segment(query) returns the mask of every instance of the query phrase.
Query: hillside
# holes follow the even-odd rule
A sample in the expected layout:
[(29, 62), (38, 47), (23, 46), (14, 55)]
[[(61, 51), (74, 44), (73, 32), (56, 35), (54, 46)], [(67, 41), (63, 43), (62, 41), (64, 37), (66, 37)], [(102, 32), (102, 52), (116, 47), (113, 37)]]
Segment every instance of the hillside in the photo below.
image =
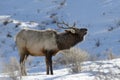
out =
[[(78, 47), (86, 51), (93, 56), (98, 56), (97, 60), (106, 59), (108, 54), (111, 53), (116, 57), (119, 57), (120, 48), (120, 13), (120, 1), (118, 0), (91, 0), (93, 1), (87, 0), (78, 0), (74, 1), (70, 0), (60, 0), (61, 1), (53, 0), (31, 0), (33, 1), (25, 0), (2, 0), (4, 1), (0, 1), (0, 6), (1, 4), (0, 11), (0, 67), (0, 74), (2, 71), (2, 66), (4, 62), (9, 63), (11, 57), (15, 57), (19, 61), (19, 57), (17, 49), (15, 43), (14, 39), (17, 32), (24, 28), (40, 29), (41, 30), (50, 28), (55, 29), (57, 29), (57, 25), (53, 24), (54, 19), (58, 19), (56, 20), (61, 21), (63, 20), (68, 23), (72, 25), (75, 21), (77, 23), (77, 27), (82, 28), (80, 27), (84, 27), (88, 29), (88, 33), (84, 41), (77, 45), (76, 47)], [(66, 70), (68, 69), (64, 68), (66, 69), (55, 70), (56, 75), (52, 76), (48, 76), (44, 75), (40, 78), (45, 79), (57, 79), (57, 80), (73, 78), (79, 76), (79, 77), (75, 79), (82, 79), (82, 77), (86, 76), (92, 80), (94, 75), (90, 76), (93, 72), (91, 73), (90, 71), (86, 71), (86, 73), (74, 74), (71, 76)], [(44, 66), (45, 68), (44, 57), (40, 58), (38, 57), (36, 58), (32, 57), (29, 58), (34, 60), (32, 64), (32, 66), (36, 64), (39, 60), (40, 61), (42, 68), (39, 70), (43, 72), (37, 73), (32, 74), (37, 76), (30, 76), (32, 75), (31, 73), (29, 77), (26, 77), (23, 79), (30, 78), (31, 80), (38, 79), (34, 77), (39, 77), (43, 74), (45, 73)], [(95, 62), (91, 62), (89, 65), (93, 64)], [(116, 59), (115, 62), (119, 61), (119, 59)], [(51, 17), (55, 15), (55, 16), (56, 17), (52, 18)], [(112, 61), (108, 61), (108, 63), (113, 61), (111, 60)], [(30, 73), (33, 71), (35, 70), (31, 70)], [(64, 74), (62, 75), (60, 77), (60, 74)], [(37, 65), (40, 66), (40, 64)], [(84, 78), (83, 78), (83, 79), (87, 80)]]
[[(87, 27), (89, 31), (88, 35), (86, 37), (85, 41), (82, 43), (80, 45), (81, 48), (88, 51), (90, 53), (95, 54), (99, 54), (104, 55), (103, 53), (109, 52), (110, 51), (114, 53), (116, 55), (118, 55), (120, 51), (120, 49), (118, 49), (120, 42), (119, 32), (120, 26), (120, 21), (119, 16), (120, 18), (119, 11), (119, 6), (120, 1), (118, 0), (115, 1), (111, 0), (103, 0), (99, 1), (93, 0), (92, 1), (86, 0), (78, 0), (73, 3), (71, 0), (65, 2), (67, 3), (63, 6), (60, 6), (60, 1), (55, 2), (54, 0), (52, 1), (46, 0), (42, 1), (44, 0), (38, 1), (40, 0), (34, 0), (30, 2), (27, 0), (22, 1), (22, 0), (18, 2), (19, 1), (13, 0), (10, 1), (8, 0), (4, 1), (1, 1), (0, 5), (2, 6), (0, 9), (1, 10), (0, 14), (1, 16), (6, 15), (11, 17), (12, 19), (24, 22), (35, 22), (40, 24), (44, 27), (45, 26), (43, 22), (47, 21), (47, 22), (49, 25), (46, 26), (49, 28), (56, 28), (55, 25), (54, 25), (49, 24), (50, 22), (51, 18), (49, 16), (54, 13), (55, 14), (57, 14), (57, 17), (60, 18), (65, 21), (71, 23), (69, 24), (73, 24), (74, 21), (77, 22), (77, 26), (80, 27)], [(27, 4), (23, 6), (20, 6), (25, 3), (26, 1), (27, 3)], [(100, 45), (98, 46), (97, 47), (97, 42)], [(22, 26), (25, 26), (23, 23)], [(65, 0), (61, 0), (61, 2), (63, 1)], [(11, 4), (14, 3), (16, 4)], [(56, 9), (59, 8), (61, 9)], [(7, 26), (9, 26), (8, 24)], [(31, 5), (33, 6), (30, 6)], [(8, 6), (10, 7), (7, 7)], [(64, 17), (61, 17), (62, 16)], [(2, 27), (1, 28), (2, 30)]]

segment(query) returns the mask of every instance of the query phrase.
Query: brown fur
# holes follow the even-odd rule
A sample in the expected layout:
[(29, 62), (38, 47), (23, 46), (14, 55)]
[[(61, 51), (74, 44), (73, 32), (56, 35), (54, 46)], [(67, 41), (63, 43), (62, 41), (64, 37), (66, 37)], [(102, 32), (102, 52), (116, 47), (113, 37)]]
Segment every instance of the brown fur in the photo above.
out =
[(83, 40), (84, 36), (87, 32), (87, 29), (84, 28), (80, 29), (76, 28), (71, 28), (73, 29), (65, 30), (65, 32), (61, 33), (57, 33), (56, 31), (52, 30), (43, 30), (45, 31), (39, 30), (34, 30), (24, 29), (19, 32), (16, 36), (16, 43), (19, 51), (20, 57), (20, 61), (21, 71), (22, 75), (27, 75), (26, 71), (25, 70), (25, 60), (29, 55), (36, 56), (45, 56), (46, 64), (47, 74), (49, 74), (49, 68), (52, 75), (53, 74), (52, 63), (52, 56), (56, 54), (58, 51), (71, 48), (72, 47)]

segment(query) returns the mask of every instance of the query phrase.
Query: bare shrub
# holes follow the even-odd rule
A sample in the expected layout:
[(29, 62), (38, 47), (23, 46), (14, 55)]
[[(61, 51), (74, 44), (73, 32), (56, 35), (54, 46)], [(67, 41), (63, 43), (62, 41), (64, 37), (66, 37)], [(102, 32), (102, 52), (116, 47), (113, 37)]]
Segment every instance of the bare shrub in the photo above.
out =
[(120, 27), (120, 21), (119, 19), (116, 23), (116, 26), (117, 28)]
[(11, 21), (13, 20), (7, 19), (3, 21), (3, 25), (6, 25), (14, 21)]
[(70, 69), (70, 71), (69, 69), (70, 73), (77, 73), (81, 71), (81, 62), (88, 60), (89, 56), (86, 51), (84, 51), (78, 48), (71, 48), (70, 50), (66, 50), (62, 51), (62, 55), (54, 61), (57, 63), (59, 63), (64, 65), (71, 68)]
[[(108, 71), (106, 74), (105, 72), (104, 68), (105, 69), (103, 64), (100, 64), (97, 70), (99, 71), (96, 72), (95, 79), (93, 80), (119, 80), (120, 79), (120, 75), (119, 71), (115, 72), (116, 71), (113, 71), (113, 69), (109, 67), (107, 67)], [(117, 69), (115, 70), (120, 70), (120, 66), (116, 65), (114, 67), (115, 69), (114, 70)]]
[(112, 27), (111, 25), (108, 29), (108, 31), (113, 31), (114, 29), (113, 25)]
[(3, 68), (2, 72), (7, 74), (12, 80), (18, 80), (18, 76), (20, 79), (20, 73), (19, 64), (15, 57), (11, 57), (9, 62), (7, 63), (3, 63)]
[(109, 60), (117, 58), (113, 53), (111, 49), (109, 49), (106, 53), (107, 59)]
[(96, 61), (102, 59), (100, 57), (103, 55), (99, 54), (90, 54), (89, 59), (89, 61)]
[(101, 43), (99, 39), (97, 40), (96, 41), (95, 46), (98, 47), (102, 44)]
[(108, 53), (108, 58), (109, 60), (114, 59), (116, 58), (113, 53)]
[(115, 21), (115, 25), (110, 25), (108, 29), (108, 31), (112, 31), (118, 29), (120, 26), (120, 20), (116, 20), (118, 21)]

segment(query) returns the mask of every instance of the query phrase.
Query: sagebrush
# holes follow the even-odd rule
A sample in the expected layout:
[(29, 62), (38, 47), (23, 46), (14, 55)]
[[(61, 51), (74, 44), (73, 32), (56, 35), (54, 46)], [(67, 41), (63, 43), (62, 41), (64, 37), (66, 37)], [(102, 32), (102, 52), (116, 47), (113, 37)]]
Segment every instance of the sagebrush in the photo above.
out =
[(5, 62), (3, 63), (3, 67), (2, 72), (9, 76), (10, 79), (13, 80), (19, 80), (21, 77), (20, 73), (19, 64), (16, 58), (15, 57), (11, 57), (9, 61), (10, 62)]
[(70, 70), (70, 73), (77, 73), (81, 71), (81, 62), (85, 61), (89, 59), (89, 56), (87, 52), (82, 50), (78, 48), (71, 48), (70, 50), (66, 50), (62, 51), (60, 56), (56, 59), (55, 60), (54, 62), (56, 62), (56, 64), (60, 64), (65, 65), (65, 66), (70, 68), (69, 72)]

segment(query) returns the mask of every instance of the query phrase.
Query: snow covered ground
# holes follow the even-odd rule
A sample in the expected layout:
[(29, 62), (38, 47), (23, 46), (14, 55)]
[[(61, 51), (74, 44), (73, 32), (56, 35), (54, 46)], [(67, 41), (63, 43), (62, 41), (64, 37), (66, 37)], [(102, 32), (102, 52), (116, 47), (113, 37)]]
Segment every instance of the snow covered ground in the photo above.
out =
[[(0, 71), (1, 77), (0, 75), (0, 80), (4, 79), (2, 75), (2, 66), (4, 62), (8, 63), (9, 62), (11, 57), (16, 57), (18, 61), (19, 59), (18, 52), (15, 43), (14, 38), (17, 32), (21, 30), (23, 28), (27, 28), (44, 29), (44, 25), (48, 28), (56, 28), (56, 25), (50, 23), (52, 19), (50, 17), (52, 13), (57, 14), (57, 17), (61, 19), (59, 20), (64, 20), (69, 23), (71, 24), (75, 21), (76, 22), (78, 27), (84, 27), (88, 28), (88, 35), (86, 36), (84, 41), (78, 45), (81, 49), (86, 50), (89, 54), (96, 55), (96, 56), (101, 58), (102, 59), (106, 59), (108, 53), (112, 53), (117, 57), (119, 57), (120, 47), (120, 0), (77, 0), (75, 1), (71, 0), (67, 0), (65, 4), (66, 5), (58, 5), (62, 2), (60, 1), (64, 2), (64, 0), (56, 1), (58, 0), (31, 0), (33, 1), (25, 0), (1, 0), (0, 3), (1, 7), (0, 8)], [(89, 79), (90, 80), (96, 80), (96, 75), (98, 77), (102, 77), (99, 74), (107, 76), (110, 76), (112, 72), (113, 73), (112, 77), (116, 78), (119, 77), (119, 64), (120, 60), (116, 59), (108, 61), (88, 62), (84, 62), (83, 69), (81, 73), (75, 74), (70, 74), (68, 70), (69, 69), (58, 69), (54, 70), (55, 74), (56, 75), (45, 75), (45, 70), (44, 57), (42, 58), (35, 58), (35, 63), (33, 60), (33, 64), (36, 64), (38, 60), (39, 61), (40, 61), (42, 67), (39, 72), (33, 73), (31, 72), (34, 72), (31, 68), (31, 71), (27, 77), (23, 77), (23, 80), (42, 80), (40, 79), (51, 80), (53, 79), (58, 80), (65, 80), (63, 79), (69, 80), (78, 79), (85, 80)], [(98, 72), (98, 71), (98, 70), (103, 72), (104, 73)], [(97, 79), (98, 80), (103, 80), (101, 79)], [(108, 79), (112, 80), (112, 78)]]
[(84, 62), (82, 65), (82, 71), (80, 73), (76, 74), (70, 74), (69, 72), (69, 68), (65, 69), (61, 69), (53, 71), (55, 72), (55, 75), (45, 75), (45, 72), (39, 73), (38, 72), (37, 76), (30, 75), (29, 77), (27, 76), (28, 77), (23, 77), (23, 80), (28, 78), (30, 80), (35, 80), (35, 79), (39, 80), (43, 79), (44, 80), (89, 80), (87, 79), (92, 80), (119, 80), (120, 78), (120, 68), (119, 63), (120, 65), (120, 59), (113, 59), (115, 60), (101, 61), (96, 61), (90, 62), (92, 61)]
[[(70, 72), (69, 74), (70, 68), (58, 69), (54, 70), (54, 75), (46, 75), (46, 72), (45, 71), (34, 73), (29, 73), (28, 76), (22, 76), (21, 80), (119, 80), (120, 78), (120, 59), (112, 59), (114, 60), (98, 61), (91, 61), (83, 62), (82, 64), (82, 68), (81, 66), (82, 71), (79, 73), (71, 74)], [(0, 77), (1, 80), (10, 80), (10, 79), (7, 75), (3, 74), (1, 74)], [(19, 80), (19, 77), (18, 78)]]

